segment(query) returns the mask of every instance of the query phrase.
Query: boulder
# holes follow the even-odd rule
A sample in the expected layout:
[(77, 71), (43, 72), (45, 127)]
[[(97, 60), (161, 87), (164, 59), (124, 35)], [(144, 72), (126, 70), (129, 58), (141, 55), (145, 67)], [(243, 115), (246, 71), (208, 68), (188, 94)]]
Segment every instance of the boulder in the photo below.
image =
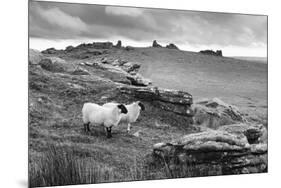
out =
[(245, 132), (250, 133), (253, 125), (243, 125), (241, 132), (237, 130), (236, 133), (222, 129), (218, 130), (212, 130), (186, 135), (180, 138), (167, 143), (158, 143), (154, 145), (152, 154), (153, 158), (153, 163), (161, 168), (166, 166), (172, 174), (177, 172), (181, 172), (182, 176), (188, 176), (191, 168), (198, 167), (202, 172), (208, 170), (208, 174), (213, 172), (209, 170), (210, 165), (215, 166), (218, 171), (207, 175), (232, 174), (267, 172), (267, 144), (265, 143), (252, 144), (248, 142), (248, 138)]
[(154, 40), (152, 46), (153, 47), (160, 48), (163, 47), (159, 44), (158, 44), (156, 40)]
[(56, 57), (47, 57), (49, 58), (45, 58), (40, 61), (39, 64), (42, 68), (51, 72), (67, 72), (67, 63), (63, 59)]
[(181, 115), (189, 117), (193, 117), (193, 112), (191, 108), (192, 100), (192, 95), (186, 92), (175, 90), (171, 90), (154, 87), (151, 86), (145, 87), (127, 86), (123, 85), (119, 87), (120, 92), (126, 94), (133, 96), (142, 100), (148, 101), (154, 105), (164, 110), (172, 112)]
[(197, 102), (192, 106), (194, 114), (194, 123), (198, 125), (200, 125), (211, 128), (218, 128), (219, 126), (232, 124), (238, 122), (244, 122), (246, 121), (242, 114), (236, 106), (228, 104), (217, 98), (212, 98), (214, 99), (208, 99), (202, 100)]
[(166, 46), (166, 48), (171, 49), (177, 49), (178, 50), (179, 49), (175, 44), (171, 43), (170, 44)]
[(32, 49), (29, 49), (29, 63), (32, 64), (37, 64), (42, 60), (43, 56), (40, 51)]

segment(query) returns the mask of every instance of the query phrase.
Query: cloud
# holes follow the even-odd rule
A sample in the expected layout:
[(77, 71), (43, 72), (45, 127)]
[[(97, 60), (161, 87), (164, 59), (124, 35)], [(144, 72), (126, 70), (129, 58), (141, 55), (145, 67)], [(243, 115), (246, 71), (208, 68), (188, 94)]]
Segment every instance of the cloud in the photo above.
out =
[(38, 14), (40, 16), (50, 24), (56, 26), (67, 29), (70, 29), (76, 31), (85, 31), (87, 30), (87, 26), (80, 18), (69, 15), (60, 10), (59, 8), (43, 9), (41, 7), (37, 7), (36, 11)]
[(180, 46), (192, 46), (196, 48), (199, 46), (221, 46), (222, 48), (231, 46), (247, 48), (266, 48), (267, 42), (267, 16), (250, 15), (204, 12), (141, 8), (95, 5), (62, 3), (54, 2), (33, 2), (32, 0), (30, 10), (30, 22), (29, 26), (30, 36), (38, 38), (59, 40), (86, 39), (86, 38), (94, 40), (105, 39), (112, 40), (125, 39), (132, 41), (141, 43), (156, 40), (163, 44), (174, 43)]
[(142, 15), (143, 11), (144, 10), (139, 8), (125, 7), (118, 7), (110, 6), (106, 6), (105, 9), (106, 14), (118, 15), (118, 16), (122, 15), (120, 16), (128, 16), (137, 17), (141, 15)]

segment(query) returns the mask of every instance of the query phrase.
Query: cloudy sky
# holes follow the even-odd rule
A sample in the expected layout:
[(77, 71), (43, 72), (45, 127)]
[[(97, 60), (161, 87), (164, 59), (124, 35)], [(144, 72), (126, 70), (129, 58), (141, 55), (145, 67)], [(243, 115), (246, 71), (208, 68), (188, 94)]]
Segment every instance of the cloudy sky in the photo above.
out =
[(69, 45), (77, 45), (83, 42), (89, 43), (95, 41), (111, 41), (115, 43), (118, 40), (122, 40), (123, 45), (140, 46), (151, 46), (153, 40), (157, 40), (160, 44), (165, 45), (169, 43), (174, 43), (183, 50), (192, 51), (198, 51), (204, 49), (222, 49), (225, 56), (256, 56), (263, 57), (267, 56), (267, 16), (261, 16), (217, 13), (204, 12), (185, 11), (158, 9), (151, 9), (124, 7), (77, 4), (50, 2), (30, 2), (29, 22), (30, 48), (41, 50), (51, 47), (62, 49)]

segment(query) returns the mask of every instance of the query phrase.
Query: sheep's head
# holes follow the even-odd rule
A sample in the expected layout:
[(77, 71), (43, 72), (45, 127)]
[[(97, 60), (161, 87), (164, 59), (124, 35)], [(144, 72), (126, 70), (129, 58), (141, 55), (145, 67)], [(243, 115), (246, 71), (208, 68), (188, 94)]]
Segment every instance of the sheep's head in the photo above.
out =
[(117, 107), (119, 108), (119, 112), (122, 113), (127, 114), (128, 111), (126, 107), (124, 107), (126, 106), (122, 104), (118, 104)]
[(135, 102), (137, 103), (141, 110), (145, 110), (145, 106), (139, 101)]

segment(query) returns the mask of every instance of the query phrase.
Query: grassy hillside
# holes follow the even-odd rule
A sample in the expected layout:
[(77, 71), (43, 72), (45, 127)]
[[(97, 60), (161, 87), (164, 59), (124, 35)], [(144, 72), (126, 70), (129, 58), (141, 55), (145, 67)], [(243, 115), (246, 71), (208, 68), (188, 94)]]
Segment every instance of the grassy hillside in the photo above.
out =
[[(126, 103), (138, 100), (132, 96), (120, 93), (115, 82), (124, 79), (122, 76), (93, 67), (83, 66), (91, 75), (74, 75), (63, 72), (57, 73), (45, 70), (38, 65), (29, 64), (29, 155), (30, 185), (55, 185), (83, 183), (89, 183), (164, 178), (170, 177), (164, 169), (148, 169), (145, 165), (149, 159), (147, 155), (151, 153), (153, 144), (160, 142), (168, 142), (187, 134), (199, 131), (196, 127), (190, 125), (188, 118), (161, 109), (146, 101), (142, 101), (146, 108), (132, 128), (131, 133), (127, 134), (125, 125), (113, 129), (113, 138), (108, 140), (102, 127), (91, 127), (91, 133), (84, 133), (81, 115), (82, 104), (89, 101), (101, 104), (111, 101)], [(141, 64), (140, 72), (143, 76), (151, 79), (154, 85), (166, 88), (183, 90), (191, 93), (195, 99), (217, 97), (237, 106), (250, 115), (267, 123), (267, 66), (228, 58), (203, 55), (197, 53), (161, 48), (136, 48), (129, 50), (112, 48), (99, 55), (94, 55), (85, 59), (79, 59), (62, 54), (54, 55), (65, 59), (68, 65), (79, 66), (79, 63), (102, 58), (115, 59), (119, 58)], [(197, 169), (187, 176), (209, 175), (213, 170), (201, 171)], [(54, 180), (54, 173), (58, 173), (56, 177), (61, 177)], [(65, 177), (60, 174), (74, 174)], [(74, 168), (79, 170), (72, 172)]]
[(243, 111), (250, 114), (260, 116), (264, 119), (267, 119), (267, 93), (268, 71), (267, 64), (254, 63), (249, 61), (242, 60), (225, 57), (220, 57), (208, 55), (204, 55), (199, 53), (162, 48), (154, 48), (136, 48), (130, 51), (118, 50), (111, 51), (107, 56), (124, 59), (141, 63), (142, 65), (140, 72), (143, 76), (152, 80), (154, 84), (161, 87), (187, 91), (192, 94), (195, 101), (204, 98), (210, 98), (217, 97), (228, 103), (236, 105)]
[[(158, 108), (144, 101), (146, 109), (141, 115), (138, 121), (133, 126), (130, 134), (127, 133), (125, 125), (113, 129), (113, 139), (107, 139), (103, 127), (91, 127), (91, 133), (84, 132), (81, 114), (81, 110), (84, 103), (89, 101), (101, 104), (111, 101), (115, 101), (127, 103), (138, 100), (131, 96), (122, 94), (116, 89), (117, 85), (112, 80), (116, 80), (120, 79), (118, 74), (114, 75), (103, 70), (92, 68), (87, 68), (91, 75), (73, 75), (65, 73), (56, 73), (45, 70), (37, 65), (29, 65), (29, 154), (31, 185), (51, 185), (47, 183), (52, 181), (52, 185), (65, 183), (65, 181), (54, 181), (48, 174), (53, 174), (50, 172), (46, 172), (50, 166), (49, 161), (54, 162), (54, 160), (64, 164), (65, 157), (55, 153), (70, 152), (69, 156), (74, 162), (82, 161), (80, 165), (88, 167), (96, 170), (99, 169), (97, 173), (103, 173), (97, 177), (98, 180), (88, 179), (82, 182), (86, 183), (133, 180), (136, 173), (128, 174), (135, 168), (138, 163), (142, 163), (146, 155), (151, 153), (153, 144), (164, 141), (170, 141), (173, 139), (195, 131), (189, 124), (186, 118)], [(81, 168), (81, 174), (87, 174), (87, 169)], [(80, 61), (69, 61), (69, 64), (76, 64)], [(110, 177), (98, 177), (105, 176), (104, 173), (110, 173)], [(133, 136), (137, 132), (140, 136)], [(65, 173), (70, 173), (66, 168)], [(160, 179), (162, 175), (156, 175)], [(81, 182), (73, 181), (80, 184)]]

